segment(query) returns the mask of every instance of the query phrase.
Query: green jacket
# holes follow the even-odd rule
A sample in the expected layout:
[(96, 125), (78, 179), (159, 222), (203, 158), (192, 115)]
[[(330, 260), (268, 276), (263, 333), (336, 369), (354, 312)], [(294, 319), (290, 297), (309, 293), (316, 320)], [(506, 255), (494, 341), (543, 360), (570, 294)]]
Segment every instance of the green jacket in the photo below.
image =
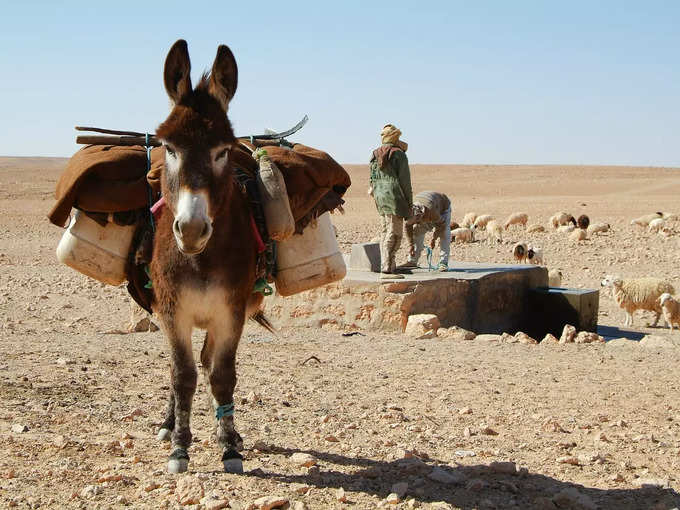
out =
[(404, 218), (410, 217), (413, 200), (409, 166), (406, 154), (400, 149), (390, 144), (386, 144), (373, 151), (370, 163), (370, 183), (373, 189), (373, 194), (378, 212), (382, 215), (395, 215)]

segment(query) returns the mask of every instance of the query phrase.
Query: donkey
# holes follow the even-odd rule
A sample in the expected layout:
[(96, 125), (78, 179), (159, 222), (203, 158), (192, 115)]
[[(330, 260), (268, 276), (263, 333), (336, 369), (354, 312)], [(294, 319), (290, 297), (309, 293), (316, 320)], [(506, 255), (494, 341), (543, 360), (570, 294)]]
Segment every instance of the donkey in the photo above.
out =
[(194, 327), (205, 329), (206, 333), (200, 357), (206, 381), (209, 385), (217, 422), (216, 439), (223, 452), (222, 461), (226, 472), (243, 472), (242, 441), (234, 426), (233, 394), (236, 383), (235, 356), (246, 318), (251, 317), (267, 327), (267, 322), (261, 311), (262, 294), (253, 292), (256, 275), (256, 243), (248, 201), (235, 181), (230, 153), (237, 143), (226, 111), (237, 87), (237, 63), (228, 46), (219, 46), (211, 72), (203, 75), (195, 90), (191, 83), (187, 42), (179, 39), (171, 48), (165, 62), (164, 85), (171, 102), (171, 112), (155, 133), (165, 147), (165, 164), (161, 177), (161, 187), (166, 205), (157, 223), (151, 271), (154, 300), (153, 308), (171, 348), (171, 389), (164, 420), (158, 434), (160, 440), (172, 440), (172, 446), (167, 468), (171, 474), (188, 470), (188, 449), (191, 443), (190, 418), (192, 402), (197, 384), (197, 372), (192, 350), (191, 334)]

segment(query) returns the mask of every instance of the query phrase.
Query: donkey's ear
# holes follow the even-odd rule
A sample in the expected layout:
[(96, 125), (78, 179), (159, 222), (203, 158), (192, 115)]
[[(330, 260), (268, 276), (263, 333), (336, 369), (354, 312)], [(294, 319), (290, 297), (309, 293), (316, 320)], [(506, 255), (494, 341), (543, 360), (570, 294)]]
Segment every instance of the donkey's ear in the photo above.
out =
[(229, 48), (224, 45), (220, 45), (212, 68), (209, 87), (210, 92), (222, 105), (227, 112), (229, 103), (233, 97), (236, 91), (238, 79), (238, 73), (236, 61), (233, 54)]
[(190, 74), (191, 67), (186, 40), (180, 39), (171, 48), (166, 58), (164, 70), (164, 83), (166, 91), (173, 104), (179, 103), (182, 97), (192, 90)]

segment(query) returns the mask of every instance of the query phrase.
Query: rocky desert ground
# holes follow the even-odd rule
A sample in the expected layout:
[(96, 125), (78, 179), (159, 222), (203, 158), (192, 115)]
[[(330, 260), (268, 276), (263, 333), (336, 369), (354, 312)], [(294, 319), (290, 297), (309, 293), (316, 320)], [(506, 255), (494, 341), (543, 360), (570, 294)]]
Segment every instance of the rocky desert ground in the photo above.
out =
[[(530, 345), (481, 340), (421, 339), (372, 332), (351, 336), (329, 329), (282, 328), (277, 336), (248, 324), (239, 350), (236, 424), (246, 445), (244, 475), (224, 474), (212, 435), (213, 419), (201, 381), (194, 405), (190, 473), (178, 476), (164, 472), (169, 445), (157, 443), (155, 436), (169, 387), (168, 350), (161, 332), (124, 333), (130, 314), (125, 289), (105, 286), (57, 263), (54, 250), (62, 231), (46, 221), (55, 183), (66, 160), (42, 158), (1, 158), (0, 171), (0, 508), (178, 508), (213, 509), (317, 508), (564, 509), (670, 510), (680, 506), (680, 333), (645, 326), (650, 317), (638, 312), (634, 328), (622, 328), (624, 315), (606, 291), (600, 296), (600, 326), (607, 338), (629, 338), (601, 344)], [(453, 217), (459, 221), (466, 212), (489, 213), (502, 220), (513, 211), (527, 211), (530, 223), (544, 224), (559, 209), (611, 224), (611, 232), (576, 243), (555, 232), (527, 235), (520, 228), (507, 232), (503, 244), (487, 245), (481, 232), (476, 243), (453, 245), (452, 265), (454, 260), (511, 262), (511, 244), (524, 239), (543, 248), (548, 267), (561, 269), (566, 286), (597, 288), (604, 274), (665, 277), (680, 287), (680, 222), (672, 224), (673, 234), (667, 238), (630, 225), (631, 218), (658, 210), (680, 213), (680, 168), (446, 165), (412, 165), (414, 190), (444, 190), (453, 200)], [(354, 184), (347, 196), (346, 214), (333, 216), (342, 250), (377, 236), (379, 222), (370, 198), (366, 194), (367, 166), (348, 165)], [(663, 338), (651, 346), (640, 346), (637, 341), (649, 333)], [(203, 337), (195, 332), (197, 354)]]

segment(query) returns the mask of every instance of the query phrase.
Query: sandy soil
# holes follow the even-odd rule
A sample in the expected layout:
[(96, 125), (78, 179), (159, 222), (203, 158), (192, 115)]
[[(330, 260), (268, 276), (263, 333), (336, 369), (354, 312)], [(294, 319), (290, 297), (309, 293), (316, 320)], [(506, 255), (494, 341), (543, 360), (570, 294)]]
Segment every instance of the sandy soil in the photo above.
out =
[[(63, 160), (39, 158), (0, 158), (0, 452), (0, 507), (35, 508), (178, 508), (176, 484), (191, 485), (206, 496), (199, 508), (246, 508), (260, 496), (281, 496), (296, 508), (372, 508), (382, 505), (397, 483), (407, 483), (406, 494), (396, 508), (526, 509), (535, 508), (671, 509), (680, 505), (680, 383), (677, 376), (680, 350), (601, 345), (535, 346), (478, 341), (463, 342), (374, 334), (346, 337), (335, 331), (286, 328), (277, 338), (254, 326), (247, 326), (238, 360), (237, 425), (247, 448), (244, 475), (224, 475), (212, 434), (213, 421), (202, 383), (195, 398), (190, 473), (179, 477), (164, 474), (167, 446), (156, 443), (155, 434), (168, 389), (168, 351), (161, 333), (116, 334), (129, 317), (125, 290), (101, 285), (57, 263), (53, 251), (62, 232), (44, 219)], [(678, 236), (666, 240), (629, 225), (631, 218), (657, 210), (678, 212), (679, 169), (611, 167), (443, 166), (413, 165), (414, 190), (439, 189), (452, 196), (455, 220), (468, 211), (492, 214), (503, 220), (511, 211), (528, 211), (531, 223), (543, 223), (558, 209), (612, 224), (612, 232), (576, 245), (557, 233), (526, 235), (519, 229), (507, 233), (505, 244), (490, 246), (483, 242), (453, 246), (452, 260), (509, 262), (512, 243), (526, 239), (544, 248), (548, 265), (562, 270), (567, 286), (596, 287), (606, 272), (629, 276), (664, 276), (680, 286)], [(366, 189), (367, 167), (349, 166), (354, 182), (347, 198), (346, 216), (334, 216), (343, 250), (377, 235), (378, 219)], [(624, 315), (603, 292), (599, 322), (611, 335), (638, 339), (645, 333), (672, 335), (666, 329), (642, 327), (649, 318), (639, 313), (634, 330), (619, 330)], [(290, 457), (297, 452), (311, 453), (318, 466), (298, 467)], [(345, 489), (346, 503), (336, 500), (339, 488)], [(202, 335), (195, 333), (196, 353), (201, 347)]]

